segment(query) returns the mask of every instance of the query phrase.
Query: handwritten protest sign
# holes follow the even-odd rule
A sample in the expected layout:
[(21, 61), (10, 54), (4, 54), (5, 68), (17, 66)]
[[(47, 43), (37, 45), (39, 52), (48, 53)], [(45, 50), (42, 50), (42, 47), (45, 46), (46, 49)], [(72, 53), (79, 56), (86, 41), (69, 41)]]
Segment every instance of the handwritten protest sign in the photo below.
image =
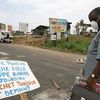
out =
[(34, 75), (30, 69), (28, 64), (26, 63), (28, 62), (21, 61), (5, 60), (0, 60), (0, 99), (12, 96), (17, 95), (21, 93), (33, 90), (40, 87), (39, 83)]

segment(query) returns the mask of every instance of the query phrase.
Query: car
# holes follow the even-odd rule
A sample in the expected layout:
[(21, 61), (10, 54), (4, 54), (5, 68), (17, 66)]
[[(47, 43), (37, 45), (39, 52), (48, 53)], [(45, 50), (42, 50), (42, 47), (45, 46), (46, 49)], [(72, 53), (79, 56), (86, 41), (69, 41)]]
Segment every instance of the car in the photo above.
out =
[(9, 43), (13, 41), (13, 35), (9, 32), (0, 32), (0, 42), (4, 43), (3, 42)]

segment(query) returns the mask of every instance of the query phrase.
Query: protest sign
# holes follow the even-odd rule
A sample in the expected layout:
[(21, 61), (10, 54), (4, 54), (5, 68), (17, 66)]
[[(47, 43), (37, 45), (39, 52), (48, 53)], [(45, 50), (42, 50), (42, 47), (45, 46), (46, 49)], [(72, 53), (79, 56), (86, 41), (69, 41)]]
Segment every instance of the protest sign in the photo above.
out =
[(33, 90), (40, 87), (38, 80), (36, 78), (30, 69), (28, 63), (23, 61), (6, 60), (0, 60), (0, 99), (16, 95), (29, 91)]

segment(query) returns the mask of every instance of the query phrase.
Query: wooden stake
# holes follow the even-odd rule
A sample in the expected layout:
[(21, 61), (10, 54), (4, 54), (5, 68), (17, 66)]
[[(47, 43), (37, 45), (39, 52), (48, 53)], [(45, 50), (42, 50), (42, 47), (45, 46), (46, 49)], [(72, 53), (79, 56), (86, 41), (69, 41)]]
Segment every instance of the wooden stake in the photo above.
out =
[(57, 89), (60, 89), (59, 85), (52, 79), (50, 78), (51, 81)]
[(20, 94), (21, 100), (29, 100), (26, 94), (27, 93), (22, 93)]

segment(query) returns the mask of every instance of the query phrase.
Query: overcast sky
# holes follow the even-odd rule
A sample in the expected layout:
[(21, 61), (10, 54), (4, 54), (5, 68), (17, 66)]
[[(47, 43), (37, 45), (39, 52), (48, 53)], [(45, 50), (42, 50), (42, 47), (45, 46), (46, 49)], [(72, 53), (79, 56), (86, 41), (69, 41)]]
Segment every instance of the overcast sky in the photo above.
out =
[(0, 22), (7, 24), (12, 24), (14, 29), (17, 30), (18, 28), (19, 22), (25, 22), (29, 24), (29, 30), (36, 27), (36, 26), (41, 25), (49, 25), (49, 18), (57, 18), (68, 19), (66, 20), (73, 23), (72, 26), (74, 26), (76, 22), (77, 22), (82, 19), (84, 19), (84, 21), (88, 23), (88, 13), (93, 9), (100, 6), (100, 0), (0, 0)]

